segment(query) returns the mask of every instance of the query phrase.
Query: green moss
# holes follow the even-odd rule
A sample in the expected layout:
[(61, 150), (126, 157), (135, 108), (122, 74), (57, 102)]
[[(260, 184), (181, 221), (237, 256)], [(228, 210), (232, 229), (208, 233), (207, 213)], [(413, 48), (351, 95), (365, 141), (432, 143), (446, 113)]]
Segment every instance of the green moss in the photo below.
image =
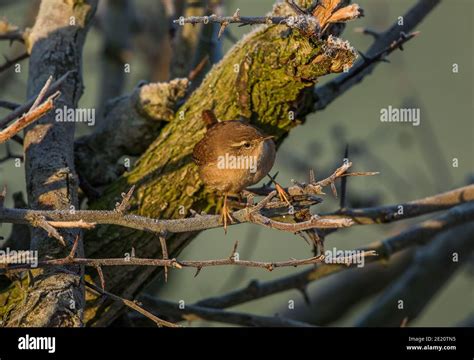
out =
[(0, 291), (0, 318), (3, 322), (13, 308), (25, 298), (25, 291), (24, 289), (28, 287), (29, 281), (27, 276), (23, 276), (22, 280), (15, 281), (11, 283), (8, 287)]

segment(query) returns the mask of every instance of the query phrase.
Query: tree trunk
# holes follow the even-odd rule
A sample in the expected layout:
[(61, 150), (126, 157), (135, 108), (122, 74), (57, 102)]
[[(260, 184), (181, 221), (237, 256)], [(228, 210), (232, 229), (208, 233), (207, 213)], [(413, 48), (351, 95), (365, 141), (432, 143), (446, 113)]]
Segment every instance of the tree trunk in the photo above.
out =
[[(28, 83), (28, 98), (36, 96), (51, 74), (58, 78), (70, 70), (76, 71), (63, 86), (61, 98), (57, 101), (56, 106), (61, 109), (65, 107), (75, 109), (82, 93), (82, 49), (89, 21), (95, 11), (96, 0), (81, 1), (43, 0), (34, 26), (31, 31), (27, 43), (30, 54), (30, 61)], [(36, 209), (68, 209), (72, 206), (78, 208), (76, 175), (74, 168), (74, 123), (56, 123), (54, 110), (26, 130), (24, 139), (26, 180), (30, 207)], [(79, 267), (49, 269), (36, 269), (31, 272), (33, 280), (21, 291), (12, 293), (22, 296), (10, 298), (1, 294), (3, 308), (4, 322), (5, 326), (40, 326), (81, 326), (85, 301), (82, 277), (84, 271)], [(70, 250), (61, 246), (42, 229), (32, 228), (31, 249), (37, 250), (40, 258), (47, 256), (63, 256)], [(61, 232), (66, 243), (72, 245), (76, 236), (81, 236), (77, 230), (65, 230)], [(78, 254), (84, 253), (81, 240), (78, 250)], [(14, 306), (17, 299), (23, 301), (18, 306)]]

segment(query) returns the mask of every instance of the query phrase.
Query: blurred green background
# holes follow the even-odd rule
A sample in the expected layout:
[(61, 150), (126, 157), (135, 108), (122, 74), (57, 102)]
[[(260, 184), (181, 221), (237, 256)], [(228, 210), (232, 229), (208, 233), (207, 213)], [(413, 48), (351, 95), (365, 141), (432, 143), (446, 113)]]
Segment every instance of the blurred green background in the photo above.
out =
[[(273, 172), (279, 171), (279, 183), (288, 184), (292, 178), (306, 182), (309, 168), (315, 169), (318, 179), (328, 174), (342, 161), (345, 144), (350, 143), (350, 155), (355, 171), (381, 171), (377, 177), (350, 178), (347, 192), (355, 205), (358, 198), (371, 199), (375, 205), (398, 203), (445, 191), (472, 182), (474, 166), (473, 82), (473, 4), (471, 0), (449, 0), (441, 3), (417, 28), (422, 34), (405, 45), (405, 52), (397, 51), (390, 56), (390, 64), (380, 64), (372, 75), (338, 99), (325, 110), (309, 116), (305, 124), (293, 130), (280, 149)], [(311, 248), (300, 237), (251, 225), (230, 227), (226, 237), (221, 229), (203, 232), (181, 255), (180, 259), (209, 259), (227, 257), (235, 241), (239, 241), (240, 259), (281, 260), (311, 256)], [(251, 279), (267, 280), (293, 273), (299, 269), (278, 269), (270, 273), (263, 270), (228, 268), (205, 268), (196, 279), (192, 270), (171, 271), (169, 282), (158, 291), (160, 297), (174, 301), (183, 300), (188, 303), (247, 285)], [(472, 272), (465, 266), (434, 299), (420, 317), (411, 326), (453, 326), (474, 310), (474, 292)], [(415, 0), (361, 0), (357, 1), (365, 11), (365, 17), (349, 24), (342, 37), (363, 52), (373, 41), (371, 37), (354, 31), (358, 26), (383, 31), (414, 4)], [(393, 235), (414, 222), (409, 221), (398, 224), (356, 227), (333, 234), (326, 241), (326, 248), (351, 249)], [(91, 28), (84, 50), (84, 69), (85, 91), (80, 103), (80, 107), (93, 107), (97, 105), (100, 74), (101, 36), (99, 29)], [(11, 70), (0, 77), (0, 99), (18, 102), (25, 100), (28, 63), (24, 60), (21, 74), (16, 74)], [(291, 299), (301, 299), (301, 293), (290, 291), (239, 306), (235, 309), (269, 316), (282, 311)], [(390, 107), (421, 107), (421, 125), (380, 122), (380, 109)], [(263, 15), (271, 9), (274, 0), (225, 0), (225, 12), (230, 15), (239, 7), (242, 15)], [(23, 165), (19, 167), (11, 160), (0, 165), (0, 184), (7, 184), (9, 194), (25, 190)], [(6, 1), (0, 8), (0, 16), (24, 27), (31, 16), (31, 1), (19, 0), (13, 2)], [(139, 52), (131, 50), (132, 71), (127, 77), (125, 92), (129, 92), (140, 79), (147, 79), (146, 64)], [(334, 325), (349, 325), (371, 302), (367, 300)], [(312, 211), (330, 211), (338, 208), (338, 201), (328, 192), (322, 205)], [(18, 53), (22, 47), (1, 42), (0, 49), (1, 54)], [(230, 26), (230, 31), (237, 38), (250, 31), (249, 27)], [(309, 293), (315, 293), (330, 277), (310, 285)], [(8, 237), (10, 225), (1, 225), (0, 236)], [(78, 124), (78, 135), (91, 131), (85, 124)], [(11, 142), (11, 152), (21, 155), (23, 149)], [(233, 45), (228, 38), (223, 40), (225, 51)], [(459, 73), (452, 73), (453, 63), (459, 64)], [(454, 157), (458, 159), (459, 167), (452, 167)], [(0, 150), (0, 158), (6, 149), (3, 144)], [(6, 205), (11, 207), (12, 201), (9, 195)], [(150, 286), (150, 292), (156, 292), (156, 286)], [(0, 117), (8, 112), (0, 109)], [(142, 4), (155, 2), (142, 0)]]

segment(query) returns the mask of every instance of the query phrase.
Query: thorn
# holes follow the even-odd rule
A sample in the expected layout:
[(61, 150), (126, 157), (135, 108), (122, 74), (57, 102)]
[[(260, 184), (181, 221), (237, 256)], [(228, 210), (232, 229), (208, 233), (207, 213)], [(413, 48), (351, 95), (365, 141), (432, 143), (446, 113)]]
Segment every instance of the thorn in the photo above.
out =
[(309, 183), (312, 184), (316, 182), (315, 175), (315, 173), (313, 169), (310, 169), (309, 172)]
[(194, 69), (189, 72), (188, 77), (189, 81), (193, 81), (203, 70), (208, 63), (209, 63), (210, 59), (209, 55), (206, 55), (199, 63)]
[(106, 291), (105, 290), (105, 279), (102, 270), (100, 266), (96, 266), (95, 268), (96, 268), (100, 281), (102, 290)]
[(331, 189), (334, 196), (336, 198), (338, 197), (337, 190), (335, 185), (334, 182), (331, 182)]
[(115, 211), (123, 214), (124, 213), (130, 208), (130, 204), (129, 204), (135, 188), (135, 185), (133, 185), (127, 193), (123, 193), (121, 194), (122, 200), (120, 203), (116, 203), (116, 206)]
[(176, 259), (173, 259), (171, 260), (173, 265), (172, 267), (174, 268), (181, 269), (184, 267), (182, 265), (178, 263)]
[(298, 6), (294, 1), (295, 0), (286, 0), (286, 2), (297, 14), (302, 15), (308, 15), (308, 13)]
[(194, 275), (195, 278), (199, 275), (202, 269), (202, 267), (198, 267)]
[(370, 62), (372, 59), (368, 57), (365, 53), (359, 50), (358, 51), (359, 55), (361, 56), (364, 62)]
[[(163, 260), (167, 260), (168, 258), (168, 253), (166, 239), (166, 234), (165, 232), (161, 232), (159, 238), (162, 251), (162, 258)], [(166, 266), (164, 266), (164, 275), (165, 283), (167, 283), (168, 277), (168, 267)]]
[(237, 8), (233, 15), (233, 19), (237, 20), (240, 19), (240, 10), (241, 9)]
[(278, 176), (279, 172), (278, 170), (275, 174), (276, 175), (270, 176), (272, 175), (268, 174), (267, 175), (270, 179), (268, 183), (267, 182), (266, 187), (270, 187), (270, 185), (274, 183), (277, 176)]
[(237, 251), (238, 246), (238, 242), (237, 240), (234, 244), (232, 252), (230, 256), (230, 259), (234, 261), (235, 261), (235, 255)]
[[(347, 176), (345, 176), (341, 178), (340, 192), (341, 192), (340, 201), (340, 207), (341, 209), (345, 208), (346, 204), (347, 184)], [(346, 144), (346, 145), (344, 153), (344, 161), (348, 161), (349, 157), (349, 144)]]
[(381, 33), (369, 28), (358, 27), (354, 29), (355, 32), (360, 33), (371, 36), (376, 40), (381, 37)]
[(304, 232), (299, 231), (299, 232), (296, 233), (296, 235), (297, 235), (304, 239), (307, 244), (310, 245), (311, 245), (310, 242), (304, 234), (306, 233)]
[(74, 259), (78, 246), (79, 242), (80, 235), (76, 235), (76, 237), (74, 241), (73, 245), (70, 252), (68, 256), (69, 259)]
[(226, 28), (229, 24), (228, 22), (223, 22), (220, 27), (219, 30), (217, 38), (220, 39)]

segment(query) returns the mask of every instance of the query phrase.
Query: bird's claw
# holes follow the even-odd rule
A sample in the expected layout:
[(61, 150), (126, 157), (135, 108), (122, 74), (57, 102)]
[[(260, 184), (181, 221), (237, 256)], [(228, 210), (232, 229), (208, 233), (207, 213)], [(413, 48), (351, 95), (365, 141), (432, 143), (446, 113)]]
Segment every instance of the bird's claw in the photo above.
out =
[(234, 223), (234, 219), (233, 219), (227, 206), (227, 200), (225, 197), (224, 203), (222, 209), (221, 219), (224, 227), (225, 234), (227, 234), (227, 227), (228, 221), (229, 219), (230, 223)]
[(291, 206), (291, 204), (288, 197), (289, 196), (283, 188), (276, 182), (275, 183), (275, 188), (281, 201), (286, 203), (289, 206)]

